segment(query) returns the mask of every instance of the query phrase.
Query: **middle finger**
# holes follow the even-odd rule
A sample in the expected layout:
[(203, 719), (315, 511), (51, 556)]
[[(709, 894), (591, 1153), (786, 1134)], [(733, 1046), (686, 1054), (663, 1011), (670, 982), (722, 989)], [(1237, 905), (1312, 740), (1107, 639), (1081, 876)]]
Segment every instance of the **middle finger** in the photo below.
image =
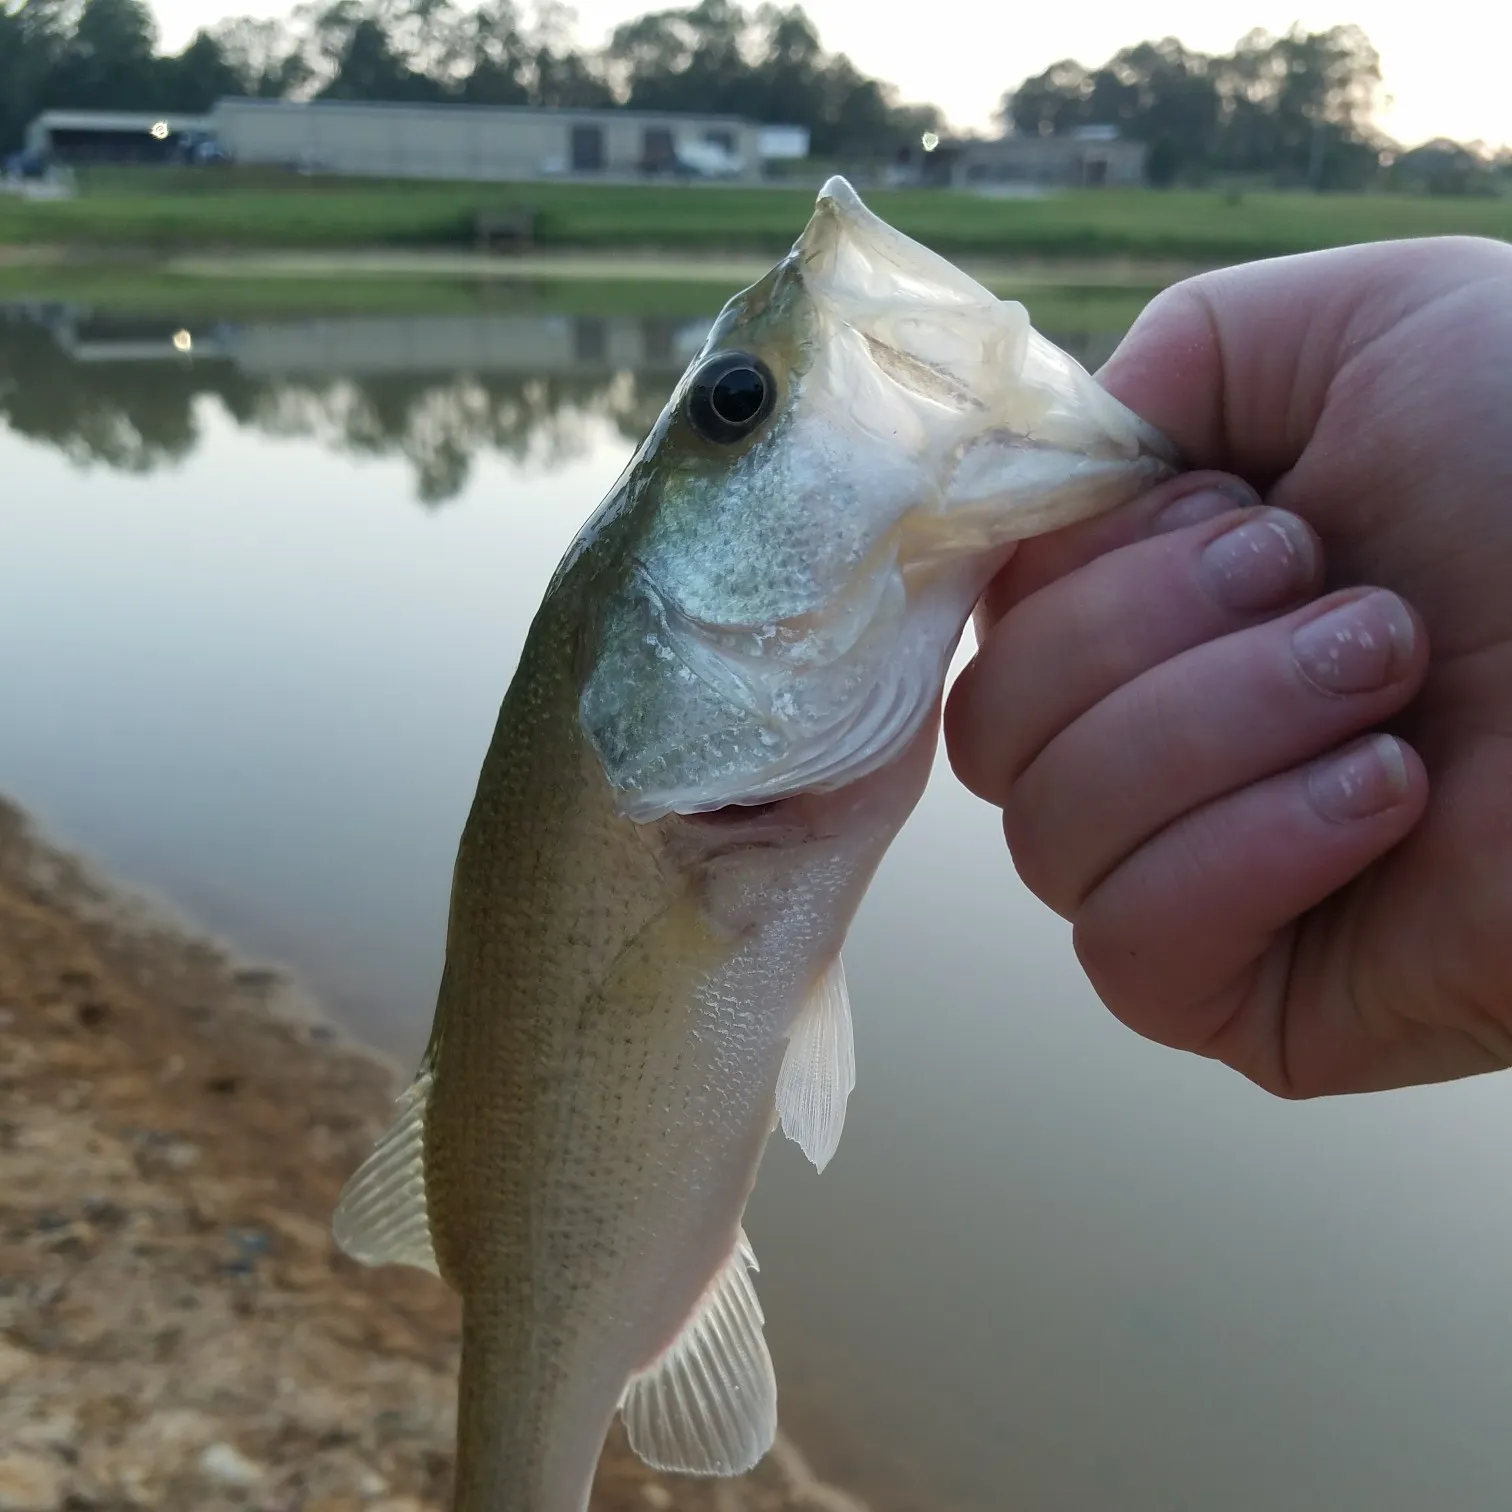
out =
[(1328, 596), (1286, 617), (1231, 634), (1188, 651), (1116, 690), (1052, 740), (1016, 782), (1005, 807), (1005, 831), (1014, 859), (1032, 890), (1057, 910), (1068, 914), (1124, 857), (1189, 810), (1313, 758), (1399, 712), (1415, 691), (1426, 668), (1426, 641), (1408, 605), (1386, 590), (1356, 589)]
[(1021, 600), (989, 630), (977, 654), (953, 686), (946, 712), (946, 736), (957, 775), (978, 795), (1001, 806), (1014, 780), (1058, 732), (1123, 684), (1186, 649), (1267, 618), (1312, 596), (1320, 576), (1321, 551), (1310, 528), (1298, 517), (1275, 509), (1249, 508), (1142, 540), (1097, 558)]

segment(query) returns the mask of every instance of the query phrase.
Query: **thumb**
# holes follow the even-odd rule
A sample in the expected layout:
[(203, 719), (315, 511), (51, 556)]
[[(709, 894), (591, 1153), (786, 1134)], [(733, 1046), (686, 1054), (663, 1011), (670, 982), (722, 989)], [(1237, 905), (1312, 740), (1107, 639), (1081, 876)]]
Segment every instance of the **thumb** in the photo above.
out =
[(1191, 466), (1232, 471), (1264, 492), (1295, 466), (1337, 400), (1333, 383), (1345, 366), (1368, 357), (1374, 342), (1442, 294), (1483, 278), (1507, 276), (1509, 250), (1501, 243), (1474, 238), (1433, 238), (1349, 247), (1257, 262), (1198, 276), (1167, 289), (1147, 307), (1098, 376), (1108, 390), (1172, 439)]

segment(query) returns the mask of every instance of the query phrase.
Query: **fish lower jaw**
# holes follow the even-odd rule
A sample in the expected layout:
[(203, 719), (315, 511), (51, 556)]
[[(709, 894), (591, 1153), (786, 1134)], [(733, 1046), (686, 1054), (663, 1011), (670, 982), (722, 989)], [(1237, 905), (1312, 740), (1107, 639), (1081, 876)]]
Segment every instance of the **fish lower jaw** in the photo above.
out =
[(783, 798), (754, 801), (750, 803), (735, 802), (678, 816), (691, 823), (712, 826), (727, 826), (745, 821), (769, 817), (804, 794), (794, 794)]

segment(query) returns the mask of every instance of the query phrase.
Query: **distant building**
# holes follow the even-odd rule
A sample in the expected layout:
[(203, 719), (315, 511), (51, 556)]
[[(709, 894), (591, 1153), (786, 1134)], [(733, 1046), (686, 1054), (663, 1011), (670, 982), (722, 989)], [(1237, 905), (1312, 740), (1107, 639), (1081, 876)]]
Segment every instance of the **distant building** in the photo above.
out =
[(627, 180), (649, 177), (758, 180), (766, 160), (807, 155), (808, 139), (803, 129), (763, 126), (734, 116), (583, 110), (226, 98), (206, 116), (160, 119), (140, 113), (45, 111), (28, 129), (27, 148), (61, 162), (182, 161), (212, 149), (239, 163), (283, 166), (342, 175), (459, 180), (523, 180), (569, 176)]
[(83, 165), (95, 163), (168, 163), (189, 160), (212, 134), (208, 116), (135, 112), (77, 110), (48, 110), (31, 121), (26, 134), (27, 155), (59, 165)]
[(1115, 126), (1088, 126), (1070, 134), (1050, 136), (1010, 135), (993, 140), (967, 139), (941, 142), (934, 150), (919, 157), (917, 179), (923, 184), (984, 189), (1021, 187), (1135, 187), (1145, 182), (1146, 144), (1120, 138)]
[(1384, 164), (1388, 169), (1387, 183), (1392, 189), (1425, 190), (1430, 193), (1455, 195), (1496, 192), (1496, 165), (1489, 155), (1447, 138), (1440, 137), (1394, 154)]

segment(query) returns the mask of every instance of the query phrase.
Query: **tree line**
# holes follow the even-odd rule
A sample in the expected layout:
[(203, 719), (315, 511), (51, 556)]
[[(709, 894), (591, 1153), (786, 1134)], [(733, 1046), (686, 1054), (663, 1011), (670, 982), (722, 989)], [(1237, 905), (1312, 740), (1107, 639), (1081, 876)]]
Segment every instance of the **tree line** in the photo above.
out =
[[(18, 146), (27, 122), (42, 109), (64, 107), (200, 113), (226, 95), (716, 112), (807, 127), (817, 156), (883, 162), (917, 152), (922, 134), (944, 129), (937, 107), (904, 102), (892, 85), (863, 74), (847, 56), (827, 51), (802, 5), (762, 2), (753, 11), (724, 0), (648, 12), (618, 26), (601, 49), (585, 50), (574, 41), (570, 10), (555, 0), (306, 0), (281, 21), (234, 17), (203, 29), (178, 53), (162, 53), (147, 0), (0, 0), (0, 153)], [(1107, 124), (1148, 147), (1148, 176), (1157, 186), (1238, 178), (1335, 190), (1382, 184), (1463, 192), (1489, 188), (1512, 173), (1510, 156), (1441, 140), (1404, 153), (1373, 124), (1382, 75), (1376, 52), (1358, 26), (1337, 26), (1324, 31), (1250, 32), (1227, 54), (1208, 56), (1169, 38), (1126, 46), (1097, 68), (1064, 59), (1005, 93), (1000, 119), (1018, 133), (1052, 134)]]
[(814, 152), (828, 156), (887, 157), (942, 123), (935, 107), (904, 104), (892, 86), (864, 74), (844, 55), (827, 52), (802, 6), (764, 3), (752, 12), (729, 0), (700, 0), (689, 7), (650, 12), (618, 26), (602, 50), (586, 51), (574, 44), (569, 10), (558, 0), (477, 0), (317, 0), (297, 6), (285, 20), (233, 18), (202, 29), (178, 54), (160, 54), (153, 16), (145, 0), (0, 0), (0, 151), (18, 146), (27, 122), (43, 109), (67, 107), (199, 113), (226, 95), (709, 112), (808, 127)]
[(1156, 185), (1248, 178), (1325, 189), (1357, 189), (1377, 185), (1459, 192), (1490, 189), (1512, 169), (1512, 153), (1439, 139), (1405, 152), (1373, 123), (1373, 113), (1382, 81), (1379, 58), (1364, 31), (1352, 24), (1314, 33), (1295, 26), (1281, 37), (1253, 29), (1227, 54), (1207, 56), (1171, 38), (1125, 47), (1096, 69), (1064, 59), (1005, 94), (1000, 111), (1004, 123), (1022, 133), (1059, 133), (1090, 125), (1116, 125), (1122, 134), (1147, 144), (1147, 177)]

